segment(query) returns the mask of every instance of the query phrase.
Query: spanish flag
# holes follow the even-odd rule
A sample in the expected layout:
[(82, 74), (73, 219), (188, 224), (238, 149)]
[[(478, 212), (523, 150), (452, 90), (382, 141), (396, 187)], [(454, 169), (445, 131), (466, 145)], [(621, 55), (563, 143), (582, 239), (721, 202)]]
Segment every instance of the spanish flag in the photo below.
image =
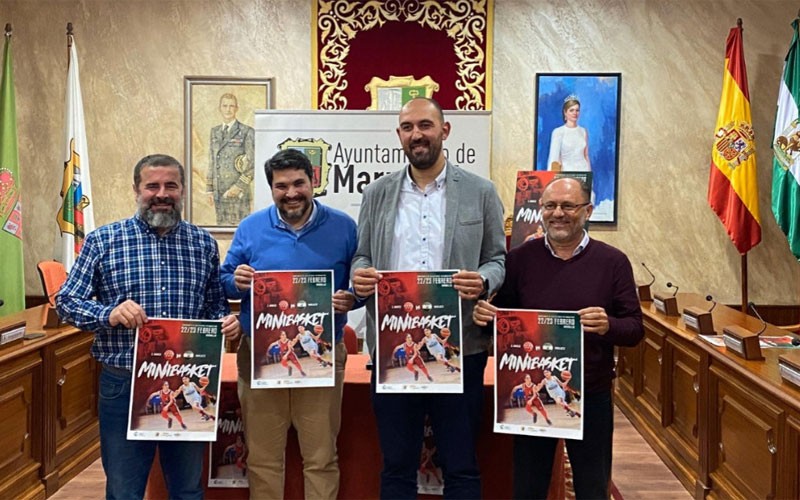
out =
[(709, 205), (721, 220), (738, 251), (744, 255), (761, 240), (754, 134), (751, 118), (749, 94), (744, 56), (741, 19), (735, 27), (731, 29), (726, 42), (726, 51), (722, 93), (719, 112), (716, 124), (714, 143), (712, 148), (708, 195)]

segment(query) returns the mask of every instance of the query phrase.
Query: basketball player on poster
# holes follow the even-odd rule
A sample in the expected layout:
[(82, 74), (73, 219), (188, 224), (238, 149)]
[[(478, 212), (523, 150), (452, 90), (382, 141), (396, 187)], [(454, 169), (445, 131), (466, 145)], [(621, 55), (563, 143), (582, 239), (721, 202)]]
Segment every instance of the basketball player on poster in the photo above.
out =
[(412, 334), (407, 334), (405, 342), (395, 347), (392, 354), (395, 359), (405, 358), (405, 368), (414, 375), (414, 381), (419, 381), (419, 371), (422, 371), (429, 381), (434, 381), (429, 373), (425, 364), (420, 355), (418, 343), (413, 340)]
[(293, 373), (293, 367), (288, 365), (290, 363), (295, 366), (301, 376), (305, 377), (306, 373), (303, 371), (296, 354), (294, 351), (294, 347), (298, 340), (297, 336), (291, 340), (289, 340), (285, 331), (281, 331), (279, 339), (269, 345), (267, 350), (268, 352), (277, 346), (280, 352), (280, 364), (289, 371), (286, 372), (290, 378)]

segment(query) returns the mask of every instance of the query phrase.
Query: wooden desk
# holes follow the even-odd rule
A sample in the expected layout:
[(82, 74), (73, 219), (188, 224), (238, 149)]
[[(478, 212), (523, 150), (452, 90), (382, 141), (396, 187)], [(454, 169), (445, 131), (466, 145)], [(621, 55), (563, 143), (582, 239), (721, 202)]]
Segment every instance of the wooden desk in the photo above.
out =
[[(618, 377), (616, 387), (616, 403), (695, 498), (797, 498), (800, 494), (798, 458), (800, 454), (800, 390), (781, 380), (776, 359), (783, 349), (762, 349), (766, 361), (747, 361), (708, 343), (686, 328), (680, 317), (667, 317), (658, 312), (651, 302), (642, 302), (646, 338), (636, 348), (619, 348)], [(717, 334), (724, 326), (739, 325), (757, 332), (761, 327), (760, 320), (718, 304), (712, 314)], [(689, 305), (708, 309), (708, 303), (697, 294), (678, 294), (679, 311)], [(769, 324), (763, 335), (786, 335), (783, 331)]]
[[(378, 432), (370, 401), (370, 371), (366, 370), (367, 355), (349, 355), (346, 366), (342, 410), (342, 421), (338, 441), (338, 453), (340, 472), (340, 483), (339, 498), (378, 498), (382, 460), (377, 440)], [(512, 498), (512, 435), (493, 434), (493, 393), (494, 371), (493, 358), (490, 358), (484, 377), (485, 396), (481, 432), (477, 451), (481, 469), (483, 494), (484, 498)], [(302, 461), (295, 431), (292, 427), (289, 432), (286, 457), (285, 499), (303, 499)], [(155, 464), (151, 473), (146, 496), (150, 499), (166, 498), (166, 490), (159, 466)], [(248, 498), (248, 489), (206, 488), (206, 499), (239, 499)], [(223, 364), (223, 383), (236, 383), (235, 354), (226, 354)], [(563, 498), (563, 481), (554, 481), (553, 493)], [(432, 496), (421, 496), (421, 498), (441, 498)], [(557, 473), (557, 477), (563, 477), (562, 473)], [(563, 460), (556, 465), (563, 466)]]
[(22, 319), (27, 321), (27, 332), (45, 332), (46, 336), (36, 340), (19, 342), (0, 347), (0, 417), (3, 423), (0, 435), (0, 498), (46, 498), (99, 457), (99, 432), (97, 416), (97, 394), (99, 367), (89, 353), (93, 335), (68, 326), (46, 331), (42, 329), (42, 305), (20, 313), (0, 318), (0, 325), (11, 324)]

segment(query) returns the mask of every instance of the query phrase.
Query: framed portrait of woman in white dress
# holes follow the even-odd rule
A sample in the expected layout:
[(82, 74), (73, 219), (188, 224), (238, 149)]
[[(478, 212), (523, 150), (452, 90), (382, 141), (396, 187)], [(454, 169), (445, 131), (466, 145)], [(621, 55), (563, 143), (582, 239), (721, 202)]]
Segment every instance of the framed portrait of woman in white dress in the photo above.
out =
[(569, 172), (592, 172), (592, 202), (595, 207), (590, 222), (595, 223), (615, 224), (617, 215), (617, 201), (621, 88), (621, 73), (541, 73), (536, 75), (534, 143), (534, 164), (536, 170), (551, 170)]

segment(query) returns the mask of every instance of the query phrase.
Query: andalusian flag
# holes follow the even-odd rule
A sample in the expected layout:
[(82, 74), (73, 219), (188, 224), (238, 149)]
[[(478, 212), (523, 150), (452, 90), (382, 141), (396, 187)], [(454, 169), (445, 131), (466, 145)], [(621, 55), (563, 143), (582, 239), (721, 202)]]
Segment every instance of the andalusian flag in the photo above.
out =
[(792, 40), (785, 60), (783, 74), (780, 85), (774, 133), (773, 148), (774, 157), (773, 164), (772, 207), (775, 218), (779, 226), (787, 236), (790, 249), (796, 258), (800, 260), (800, 185), (800, 127), (798, 123), (798, 101), (800, 97), (800, 76), (798, 24), (800, 20), (796, 19), (792, 24), (794, 31)]
[(4, 303), (0, 308), (0, 317), (20, 311), (25, 308), (25, 293), (22, 238), (21, 193), (18, 159), (18, 149), (16, 125), (15, 98), (11, 52), (11, 33), (6, 33), (3, 63), (2, 78), (0, 85), (0, 298)]
[(62, 262), (69, 271), (82, 247), (85, 236), (95, 228), (93, 212), (93, 199), (91, 193), (91, 186), (83, 107), (80, 84), (77, 51), (74, 41), (70, 35), (70, 53), (66, 91), (65, 145), (64, 166), (61, 193), (62, 202), (56, 218), (60, 229), (60, 243), (56, 251), (58, 260)]
[(738, 251), (744, 255), (761, 240), (754, 134), (751, 122), (750, 102), (744, 55), (741, 23), (736, 27), (731, 29), (726, 42), (725, 66), (721, 99), (712, 154), (708, 194), (709, 205), (721, 220)]

